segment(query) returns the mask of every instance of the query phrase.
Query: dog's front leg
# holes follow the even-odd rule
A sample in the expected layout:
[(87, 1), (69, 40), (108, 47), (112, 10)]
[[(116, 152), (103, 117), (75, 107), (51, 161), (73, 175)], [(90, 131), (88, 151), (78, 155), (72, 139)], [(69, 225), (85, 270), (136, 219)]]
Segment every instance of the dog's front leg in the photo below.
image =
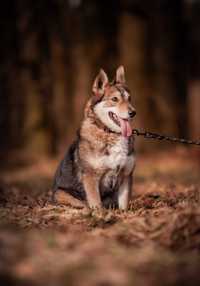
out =
[(94, 174), (87, 173), (83, 175), (83, 183), (86, 194), (87, 201), (90, 208), (101, 208), (101, 201), (99, 189), (99, 177), (95, 174)]
[(132, 174), (130, 175), (125, 177), (122, 182), (119, 188), (118, 193), (118, 203), (119, 209), (126, 210), (128, 209), (128, 206), (131, 194), (132, 184)]

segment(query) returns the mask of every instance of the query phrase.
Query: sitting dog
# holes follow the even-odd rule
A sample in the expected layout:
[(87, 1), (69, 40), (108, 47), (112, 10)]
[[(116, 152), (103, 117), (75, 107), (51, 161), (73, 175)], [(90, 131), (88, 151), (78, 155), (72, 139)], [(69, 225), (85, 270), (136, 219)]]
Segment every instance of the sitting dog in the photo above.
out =
[(92, 90), (92, 95), (86, 105), (82, 123), (76, 139), (69, 149), (67, 153), (56, 171), (53, 188), (53, 197), (58, 202), (74, 205), (87, 204), (90, 208), (115, 207), (124, 210), (128, 208), (132, 187), (132, 177), (135, 164), (134, 149), (134, 138), (132, 134), (131, 121), (136, 114), (136, 112), (131, 103), (131, 99), (130, 92), (125, 83), (125, 75), (123, 65), (117, 69), (115, 80), (110, 83), (105, 72), (101, 69), (94, 82)]

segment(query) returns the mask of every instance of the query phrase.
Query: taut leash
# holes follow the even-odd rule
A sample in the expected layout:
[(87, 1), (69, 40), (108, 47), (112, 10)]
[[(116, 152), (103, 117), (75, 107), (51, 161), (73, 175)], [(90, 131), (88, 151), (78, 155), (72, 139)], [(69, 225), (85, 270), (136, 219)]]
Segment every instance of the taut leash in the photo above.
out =
[(145, 131), (140, 131), (137, 129), (133, 129), (133, 135), (139, 136), (143, 136), (144, 138), (149, 139), (160, 140), (173, 142), (178, 143), (193, 145), (200, 146), (200, 140), (189, 140), (182, 138), (177, 138), (172, 136), (168, 136), (151, 132)]

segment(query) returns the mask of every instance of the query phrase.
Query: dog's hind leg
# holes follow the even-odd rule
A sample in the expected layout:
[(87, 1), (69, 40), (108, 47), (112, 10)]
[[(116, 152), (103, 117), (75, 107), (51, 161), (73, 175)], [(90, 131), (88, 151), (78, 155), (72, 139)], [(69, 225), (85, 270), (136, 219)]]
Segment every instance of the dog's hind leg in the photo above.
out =
[(60, 189), (58, 189), (54, 194), (54, 202), (59, 204), (64, 205), (71, 206), (75, 208), (83, 208), (87, 205), (84, 202), (77, 199), (65, 191), (64, 191)]

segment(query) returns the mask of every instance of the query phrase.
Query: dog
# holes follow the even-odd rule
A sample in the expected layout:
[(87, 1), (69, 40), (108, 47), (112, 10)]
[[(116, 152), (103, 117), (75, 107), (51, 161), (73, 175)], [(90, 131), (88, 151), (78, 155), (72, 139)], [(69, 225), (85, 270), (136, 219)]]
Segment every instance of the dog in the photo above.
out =
[(120, 66), (116, 71), (115, 81), (109, 82), (107, 74), (101, 68), (93, 84), (92, 91), (92, 95), (85, 107), (84, 116), (81, 126), (76, 139), (69, 149), (64, 158), (58, 167), (54, 178), (53, 191), (53, 195), (54, 201), (76, 206), (80, 206), (86, 205), (90, 208), (112, 207), (127, 210), (131, 196), (133, 177), (133, 173), (135, 165), (134, 144), (134, 137), (132, 133), (131, 122), (136, 113), (135, 109), (132, 105), (130, 92), (126, 85), (124, 67)]

